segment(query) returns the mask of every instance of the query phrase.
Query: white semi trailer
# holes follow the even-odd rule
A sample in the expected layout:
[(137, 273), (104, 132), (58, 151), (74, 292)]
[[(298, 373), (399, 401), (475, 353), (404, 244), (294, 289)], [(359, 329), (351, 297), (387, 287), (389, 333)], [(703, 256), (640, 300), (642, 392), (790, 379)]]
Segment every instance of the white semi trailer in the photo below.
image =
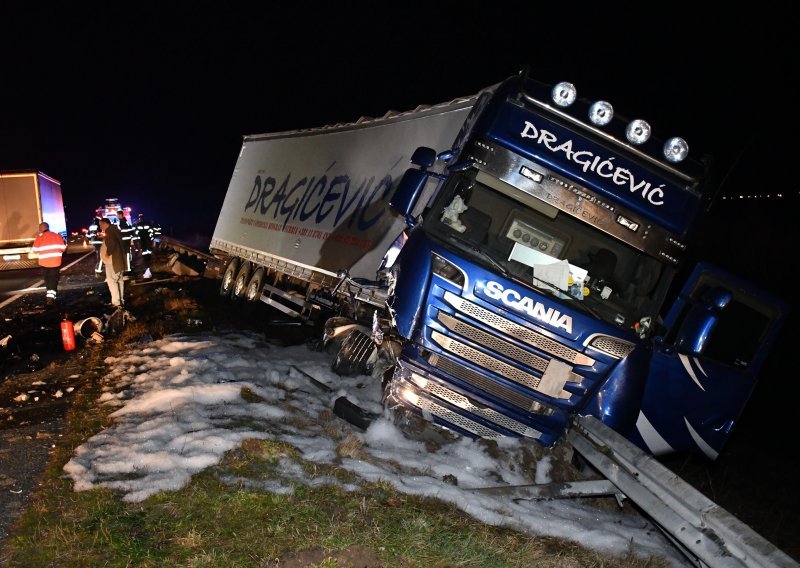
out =
[[(210, 244), (210, 252), (226, 262), (220, 293), (242, 301), (261, 301), (300, 318), (314, 320), (320, 308), (335, 302), (331, 294), (345, 269), (352, 279), (374, 280), (382, 258), (407, 227), (405, 220), (387, 207), (397, 181), (405, 171), (416, 147), (449, 148), (458, 134), (477, 97), (466, 97), (442, 104), (350, 123), (313, 129), (245, 136), (243, 143)], [(357, 292), (362, 300), (371, 301), (368, 285)], [(378, 305), (383, 305), (383, 298), (371, 298)]]

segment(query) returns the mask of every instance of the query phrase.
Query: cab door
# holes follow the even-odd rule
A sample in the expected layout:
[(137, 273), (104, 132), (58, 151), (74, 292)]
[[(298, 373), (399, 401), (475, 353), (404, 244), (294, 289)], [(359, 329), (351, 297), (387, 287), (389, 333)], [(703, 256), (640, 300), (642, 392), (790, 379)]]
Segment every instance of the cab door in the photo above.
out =
[(696, 267), (664, 320), (665, 334), (655, 339), (651, 364), (642, 404), (635, 431), (631, 437), (639, 446), (655, 455), (685, 451), (700, 454), (714, 461), (723, 448), (755, 387), (759, 374), (783, 326), (789, 308), (783, 301), (743, 280), (703, 262)]

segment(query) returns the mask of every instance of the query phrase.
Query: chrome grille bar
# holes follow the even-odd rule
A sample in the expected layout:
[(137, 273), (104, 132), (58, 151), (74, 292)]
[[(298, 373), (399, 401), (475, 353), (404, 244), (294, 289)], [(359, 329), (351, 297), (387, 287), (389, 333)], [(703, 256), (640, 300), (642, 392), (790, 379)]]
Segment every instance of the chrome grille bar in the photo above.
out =
[(519, 348), (497, 337), (487, 333), (469, 324), (443, 312), (438, 312), (438, 319), (447, 328), (460, 336), (465, 337), (491, 350), (539, 371), (543, 373), (549, 361), (532, 353)]
[(501, 400), (528, 411), (548, 416), (554, 414), (552, 409), (533, 398), (513, 390), (489, 378), (444, 357), (431, 353), (427, 358), (427, 362), (436, 368), (453, 376), (480, 390), (495, 396)]
[[(446, 336), (433, 330), (430, 335), (434, 341), (444, 349), (452, 353), (456, 356), (472, 362), (479, 366), (490, 370), (514, 382), (552, 397), (569, 398), (572, 394), (562, 389), (566, 376), (563, 380), (554, 382), (549, 379), (542, 381), (548, 376), (538, 377), (530, 374), (518, 368), (508, 364), (461, 342), (451, 337)], [(554, 360), (550, 364), (566, 365)], [(568, 374), (577, 377), (573, 372)]]
[(576, 365), (593, 366), (595, 360), (583, 354), (526, 327), (515, 323), (474, 303), (464, 299), (450, 292), (446, 291), (443, 299), (457, 310), (478, 321), (503, 333), (521, 341), (533, 347)]
[[(416, 385), (425, 391), (460, 408), (485, 419), (506, 429), (524, 436), (538, 439), (542, 433), (490, 408), (476, 406), (466, 397), (440, 384), (429, 381), (418, 375), (412, 374), (411, 379)], [(452, 413), (451, 412), (449, 418), (441, 417), (453, 422)], [(439, 406), (430, 402), (431, 406)]]

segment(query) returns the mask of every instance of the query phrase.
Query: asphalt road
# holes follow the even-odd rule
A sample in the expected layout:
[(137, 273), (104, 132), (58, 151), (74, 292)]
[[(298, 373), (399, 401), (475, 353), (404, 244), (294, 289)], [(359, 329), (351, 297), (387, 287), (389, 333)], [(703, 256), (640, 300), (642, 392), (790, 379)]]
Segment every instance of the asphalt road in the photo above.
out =
[[(100, 344), (78, 336), (75, 350), (65, 351), (60, 328), (65, 317), (74, 323), (96, 316), (104, 323), (112, 311), (107, 305), (111, 298), (103, 276), (94, 273), (93, 250), (80, 249), (65, 256), (59, 284), (58, 299), (55, 305), (47, 307), (38, 269), (9, 271), (0, 274), (0, 552), (11, 526), (21, 512), (25, 510), (63, 430), (65, 415), (75, 395), (85, 383), (92, 350)], [(88, 335), (92, 328), (88, 322), (82, 330)], [(134, 267), (133, 277), (141, 273), (142, 268)]]

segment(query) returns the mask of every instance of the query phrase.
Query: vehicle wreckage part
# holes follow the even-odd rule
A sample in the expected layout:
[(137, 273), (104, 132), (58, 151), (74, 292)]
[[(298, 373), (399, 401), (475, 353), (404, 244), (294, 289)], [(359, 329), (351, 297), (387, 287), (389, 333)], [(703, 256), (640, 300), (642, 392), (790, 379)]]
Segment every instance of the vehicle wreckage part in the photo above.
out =
[(377, 347), (368, 335), (357, 329), (350, 332), (343, 340), (340, 349), (331, 366), (332, 370), (340, 375), (346, 376), (367, 375), (372, 373), (377, 356)]
[(336, 399), (333, 409), (334, 414), (365, 431), (376, 417), (361, 408), (343, 396)]
[(85, 339), (91, 338), (95, 332), (102, 332), (104, 326), (102, 320), (97, 317), (89, 317), (81, 320), (74, 324), (75, 333), (77, 334)]

